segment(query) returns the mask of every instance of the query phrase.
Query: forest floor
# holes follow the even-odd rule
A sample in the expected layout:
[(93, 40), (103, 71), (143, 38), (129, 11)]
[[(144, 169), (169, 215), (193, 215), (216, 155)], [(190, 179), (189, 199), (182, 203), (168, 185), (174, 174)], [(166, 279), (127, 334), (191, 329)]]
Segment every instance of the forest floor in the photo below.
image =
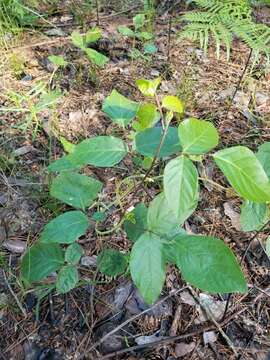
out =
[[(234, 42), (230, 60), (226, 60), (225, 50), (221, 52), (221, 57), (217, 61), (214, 47), (210, 46), (207, 56), (194, 44), (185, 40), (178, 41), (177, 34), (181, 27), (173, 22), (169, 53), (168, 57), (168, 15), (158, 17), (155, 29), (155, 41), (159, 51), (148, 61), (141, 59), (131, 61), (127, 54), (133, 43), (119, 35), (116, 28), (121, 24), (129, 25), (132, 21), (131, 15), (100, 13), (100, 26), (103, 31), (103, 39), (98, 45), (98, 50), (109, 56), (111, 62), (94, 77), (89, 75), (89, 62), (70, 42), (69, 34), (76, 28), (68, 14), (62, 12), (49, 20), (59, 29), (52, 37), (45, 34), (51, 28), (25, 32), (0, 53), (0, 107), (13, 107), (16, 94), (26, 94), (42, 81), (52, 89), (61, 88), (62, 95), (56, 105), (42, 111), (26, 125), (26, 114), (22, 111), (0, 113), (0, 266), (0, 358), (5, 359), (129, 359), (248, 359), (265, 360), (270, 358), (270, 313), (269, 260), (262, 247), (269, 233), (268, 229), (261, 231), (252, 241), (242, 266), (249, 285), (248, 294), (231, 296), (227, 316), (223, 319), (227, 296), (211, 296), (188, 288), (173, 266), (169, 267), (160, 303), (145, 313), (147, 307), (128, 278), (124, 276), (112, 279), (100, 275), (96, 269), (96, 256), (105, 245), (127, 251), (131, 244), (120, 230), (114, 236), (98, 237), (90, 232), (80, 242), (86, 252), (80, 265), (80, 273), (83, 278), (95, 280), (96, 284), (78, 287), (65, 296), (51, 293), (38, 303), (35, 291), (24, 291), (18, 275), (21, 256), (25, 249), (37, 239), (42, 228), (63, 206), (48, 196), (48, 177), (46, 166), (64, 153), (59, 136), (75, 143), (82, 139), (97, 135), (122, 133), (120, 129), (109, 121), (101, 110), (102, 101), (114, 89), (134, 100), (140, 100), (141, 96), (135, 85), (135, 79), (163, 77), (160, 94), (177, 95), (186, 102), (186, 115), (203, 119), (211, 119), (218, 129), (221, 139), (219, 147), (243, 144), (254, 150), (265, 141), (270, 141), (270, 71), (263, 60), (255, 66), (249, 65), (231, 105), (230, 100), (246, 65), (249, 49), (238, 40)], [(184, 225), (189, 233), (212, 235), (222, 239), (231, 247), (240, 260), (254, 234), (241, 232), (239, 221), (239, 201), (234, 195), (202, 182), (199, 207)], [(89, 168), (87, 172), (92, 173), (106, 185), (108, 199), (112, 196), (118, 182), (133, 171), (131, 162), (128, 158), (119, 168), (105, 170)], [(51, 54), (64, 56), (70, 64), (65, 69), (56, 71), (47, 58)], [(222, 185), (226, 185), (219, 171), (206, 161), (207, 176)], [(200, 303), (207, 300), (215, 319), (204, 316)], [(36, 96), (28, 96), (23, 104), (33, 105)], [(108, 228), (118, 220), (113, 215), (107, 224)], [(94, 14), (88, 27), (96, 25)], [(118, 327), (118, 331), (104, 338), (106, 334)], [(96, 344), (101, 339), (103, 344)]]

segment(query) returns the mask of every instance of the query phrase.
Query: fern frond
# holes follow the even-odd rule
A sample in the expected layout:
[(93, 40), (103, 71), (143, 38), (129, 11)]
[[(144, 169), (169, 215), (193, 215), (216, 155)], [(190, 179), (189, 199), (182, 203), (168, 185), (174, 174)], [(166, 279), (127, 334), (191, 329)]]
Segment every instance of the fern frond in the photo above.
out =
[(183, 20), (194, 23), (204, 23), (208, 24), (212, 22), (217, 22), (216, 15), (212, 14), (210, 14), (207, 12), (191, 12), (186, 14), (182, 17), (182, 21)]
[(201, 46), (206, 53), (208, 47), (209, 37), (211, 37), (215, 40), (217, 57), (219, 58), (221, 45), (225, 44), (227, 53), (227, 59), (229, 59), (231, 46), (234, 35), (243, 40), (254, 52), (270, 55), (270, 28), (262, 24), (257, 24), (252, 21), (252, 10), (250, 4), (250, 0), (193, 0), (203, 11), (192, 12), (184, 15), (181, 20), (189, 23), (185, 25), (181, 36), (186, 37), (192, 40), (199, 40)]

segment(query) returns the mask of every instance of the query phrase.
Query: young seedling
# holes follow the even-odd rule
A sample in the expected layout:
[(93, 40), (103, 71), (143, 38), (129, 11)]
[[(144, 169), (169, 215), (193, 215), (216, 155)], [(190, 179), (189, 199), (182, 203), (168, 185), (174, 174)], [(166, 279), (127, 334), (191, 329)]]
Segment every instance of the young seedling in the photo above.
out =
[[(152, 40), (154, 36), (152, 32), (144, 31), (144, 29), (147, 23), (146, 18), (144, 14), (137, 14), (133, 19), (133, 29), (123, 25), (118, 26), (118, 32), (124, 36), (128, 37), (132, 39), (132, 45), (133, 43), (132, 50), (130, 51), (130, 55), (132, 59), (142, 58), (148, 60), (148, 56), (153, 54), (158, 50)], [(136, 39), (143, 43), (143, 47), (142, 51), (136, 48)]]
[[(71, 148), (68, 154), (52, 163), (47, 170), (59, 174), (53, 179), (50, 189), (51, 196), (66, 204), (75, 210), (70, 210), (50, 221), (43, 229), (39, 241), (29, 248), (22, 261), (21, 272), (24, 282), (28, 285), (42, 281), (53, 272), (57, 272), (56, 288), (59, 293), (66, 293), (79, 284), (77, 265), (84, 250), (76, 241), (91, 227), (99, 236), (111, 234), (118, 231), (124, 231), (130, 241), (130, 252), (123, 253), (112, 249), (104, 249), (98, 256), (98, 269), (107, 275), (129, 274), (146, 302), (150, 304), (154, 303), (162, 291), (166, 275), (167, 264), (174, 264), (179, 270), (184, 280), (195, 287), (210, 293), (227, 293), (238, 292), (243, 293), (247, 291), (247, 283), (235, 256), (229, 247), (223, 241), (212, 236), (188, 235), (183, 228), (183, 224), (196, 210), (200, 197), (200, 181), (209, 179), (199, 177), (195, 161), (200, 160), (202, 165), (204, 157), (211, 158), (223, 173), (236, 194), (243, 199), (242, 218), (243, 230), (250, 231), (259, 228), (269, 220), (270, 184), (269, 179), (270, 143), (263, 144), (255, 154), (245, 146), (234, 146), (212, 152), (219, 142), (219, 135), (214, 125), (209, 121), (192, 118), (184, 118), (184, 105), (176, 96), (164, 96), (161, 100), (156, 93), (162, 79), (153, 80), (140, 79), (136, 82), (139, 89), (149, 101), (140, 104), (125, 97), (115, 90), (105, 99), (102, 109), (109, 119), (126, 131), (132, 126), (135, 131), (133, 148), (129, 148), (123, 139), (113, 136), (97, 136), (84, 140)], [(101, 195), (103, 184), (94, 178), (79, 173), (87, 165), (103, 168), (117, 166), (129, 153), (147, 157), (150, 161), (149, 168), (121, 180), (124, 185), (129, 184), (128, 189), (119, 195), (119, 186), (116, 190), (116, 197), (111, 203), (104, 203), (104, 199)], [(148, 203), (137, 203), (131, 213), (129, 210), (132, 197), (137, 199), (141, 190), (152, 183), (158, 194)], [(121, 208), (122, 216), (118, 223), (110, 229), (104, 229), (108, 217), (107, 212), (115, 206)], [(178, 126), (173, 126), (172, 122), (177, 117)], [(123, 205), (128, 195), (128, 207)], [(157, 166), (158, 162), (164, 166)]]
[(93, 28), (87, 31), (87, 33), (83, 35), (76, 31), (72, 32), (71, 37), (73, 44), (80, 49), (85, 53), (92, 64), (98, 66), (98, 67), (102, 67), (109, 61), (108, 57), (105, 56), (99, 52), (89, 47), (92, 44), (96, 43), (102, 36), (101, 30), (98, 28)]

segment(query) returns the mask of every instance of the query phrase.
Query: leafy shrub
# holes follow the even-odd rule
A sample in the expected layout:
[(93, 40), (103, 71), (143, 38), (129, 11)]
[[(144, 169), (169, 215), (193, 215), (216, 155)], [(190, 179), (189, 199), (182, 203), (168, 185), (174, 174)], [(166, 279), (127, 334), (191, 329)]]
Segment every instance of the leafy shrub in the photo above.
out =
[[(27, 284), (39, 281), (57, 270), (56, 290), (62, 294), (77, 286), (79, 279), (76, 265), (84, 251), (76, 241), (95, 223), (95, 231), (100, 235), (106, 235), (122, 229), (133, 244), (130, 253), (124, 254), (113, 249), (106, 249), (98, 255), (98, 269), (107, 275), (114, 276), (130, 272), (131, 277), (147, 303), (152, 304), (161, 293), (166, 275), (166, 267), (168, 263), (175, 264), (186, 281), (194, 286), (211, 293), (246, 292), (247, 285), (233, 252), (222, 240), (209, 236), (187, 235), (182, 227), (185, 222), (197, 208), (200, 190), (196, 160), (202, 163), (205, 156), (212, 158), (237, 194), (243, 199), (242, 216), (243, 229), (249, 231), (260, 228), (269, 218), (268, 204), (270, 200), (269, 163), (270, 157), (270, 143), (263, 144), (255, 154), (245, 146), (235, 146), (211, 152), (218, 145), (219, 139), (217, 130), (210, 121), (188, 118), (182, 120), (184, 113), (184, 106), (176, 96), (165, 96), (160, 103), (156, 94), (161, 79), (149, 80), (137, 80), (138, 89), (152, 101), (141, 104), (132, 101), (114, 90), (103, 102), (103, 111), (111, 120), (125, 129), (131, 125), (135, 128), (133, 151), (122, 139), (112, 136), (98, 136), (87, 139), (76, 145), (68, 148), (68, 154), (50, 164), (48, 171), (60, 173), (53, 179), (49, 194), (76, 210), (70, 210), (52, 220), (45, 226), (38, 242), (29, 248), (22, 260), (21, 271), (22, 277)], [(99, 167), (112, 167), (118, 164), (129, 152), (152, 158), (147, 172), (137, 176), (140, 180), (129, 188), (127, 195), (140, 189), (144, 182), (155, 184), (155, 178), (150, 175), (158, 158), (165, 166), (164, 173), (159, 175), (157, 179), (162, 179), (162, 189), (149, 204), (138, 203), (131, 212), (126, 211), (117, 225), (109, 230), (101, 231), (100, 226), (107, 217), (106, 213), (111, 206), (119, 203), (119, 197), (109, 205), (99, 199), (103, 186), (100, 181), (79, 173), (82, 168), (88, 165)], [(179, 123), (177, 127), (171, 125), (172, 118), (178, 118)], [(90, 225), (89, 216), (94, 209), (98, 210), (92, 216)]]

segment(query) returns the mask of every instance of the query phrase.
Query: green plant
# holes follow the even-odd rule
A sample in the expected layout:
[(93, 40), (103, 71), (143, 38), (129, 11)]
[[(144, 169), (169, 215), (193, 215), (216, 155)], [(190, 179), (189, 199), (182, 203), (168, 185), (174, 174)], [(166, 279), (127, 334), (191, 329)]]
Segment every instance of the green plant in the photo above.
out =
[(87, 47), (91, 44), (93, 44), (99, 40), (102, 36), (101, 30), (97, 28), (93, 28), (87, 31), (85, 35), (83, 35), (76, 31), (72, 31), (71, 37), (73, 44), (84, 52), (87, 56), (91, 63), (99, 67), (103, 67), (109, 60), (106, 56), (95, 50), (89, 47)]
[[(133, 19), (133, 30), (129, 27), (122, 25), (118, 26), (118, 32), (124, 36), (131, 38), (133, 42), (133, 46), (130, 52), (130, 56), (134, 59), (141, 58), (148, 60), (147, 56), (155, 53), (158, 50), (152, 40), (154, 36), (152, 32), (144, 30), (148, 22), (146, 18), (145, 14), (137, 14)], [(136, 48), (136, 40), (142, 41), (143, 45), (142, 49), (140, 50)]]
[(258, 24), (253, 21), (252, 14), (252, 10), (249, 0), (194, 0), (194, 2), (202, 11), (189, 12), (182, 17), (182, 21), (188, 22), (180, 33), (180, 38), (187, 38), (195, 41), (199, 40), (201, 48), (203, 48), (206, 54), (208, 48), (210, 37), (216, 42), (216, 47), (217, 59), (220, 55), (220, 48), (223, 43), (226, 46), (227, 54), (227, 59), (229, 59), (233, 39), (235, 35), (246, 43), (253, 51), (255, 56), (261, 54), (269, 56), (270, 50), (270, 30), (268, 26), (263, 24)]
[(72, 0), (69, 5), (69, 9), (71, 13), (72, 13), (74, 17), (75, 23), (80, 25), (81, 26), (85, 26), (83, 25), (87, 24), (87, 20), (89, 20), (89, 16), (90, 16), (93, 10), (93, 1), (91, 0), (85, 0), (81, 1), (76, 0)]
[[(211, 152), (218, 145), (219, 139), (218, 133), (212, 122), (190, 118), (183, 119), (185, 107), (176, 96), (166, 96), (160, 101), (156, 92), (162, 79), (153, 80), (140, 79), (136, 82), (139, 90), (152, 101), (140, 104), (126, 98), (115, 90), (105, 99), (102, 109), (108, 117), (125, 131), (131, 124), (135, 132), (133, 145), (131, 150), (122, 139), (111, 136), (98, 136), (87, 139), (76, 145), (67, 147), (68, 154), (49, 165), (48, 171), (60, 173), (53, 179), (50, 189), (51, 196), (74, 208), (50, 221), (45, 227), (38, 242), (29, 248), (22, 261), (21, 269), (22, 277), (27, 284), (42, 280), (53, 272), (58, 272), (55, 286), (59, 293), (67, 292), (78, 284), (79, 278), (76, 266), (83, 251), (76, 241), (91, 227), (100, 236), (124, 230), (132, 243), (131, 254), (119, 252), (113, 249), (106, 249), (98, 255), (98, 267), (104, 274), (114, 276), (129, 272), (133, 280), (147, 303), (154, 303), (162, 290), (166, 273), (166, 265), (171, 262), (177, 266), (185, 280), (194, 286), (211, 293), (246, 292), (247, 285), (233, 252), (223, 241), (210, 236), (187, 235), (182, 227), (184, 223), (193, 213), (197, 207), (199, 199), (199, 181), (214, 181), (199, 177), (195, 162), (200, 161), (202, 165), (205, 156), (212, 158), (223, 173), (234, 190), (244, 201), (244, 207), (248, 209), (250, 215), (242, 209), (242, 219), (256, 214), (258, 219), (248, 230), (256, 229), (269, 220), (270, 185), (269, 178), (270, 143), (263, 144), (255, 154), (245, 146), (235, 146)], [(116, 188), (116, 198), (110, 203), (105, 203), (102, 194), (103, 184), (98, 180), (78, 173), (87, 165), (103, 168), (116, 166), (129, 152), (152, 159), (147, 171), (124, 178), (121, 182), (126, 188), (120, 192), (121, 184)], [(157, 187), (162, 182), (161, 188), (155, 198), (148, 205), (139, 202), (132, 211), (125, 209), (124, 198), (137, 198), (140, 190), (147, 186)], [(101, 229), (111, 216), (110, 208), (117, 206), (121, 209), (122, 215), (118, 223), (110, 229)], [(161, 166), (156, 167), (158, 160), (165, 166), (163, 174), (154, 172)], [(173, 118), (180, 122), (178, 127), (172, 126)]]
[(2, 0), (0, 3), (0, 26), (3, 30), (14, 31), (21, 27), (32, 24), (37, 20), (37, 16), (32, 13), (24, 6), (24, 2), (21, 0)]
[(16, 112), (20, 113), (25, 114), (23, 121), (15, 127), (25, 132), (29, 129), (31, 129), (33, 133), (33, 138), (35, 138), (39, 129), (40, 125), (40, 121), (39, 116), (41, 112), (48, 109), (53, 110), (56, 104), (59, 100), (61, 96), (60, 92), (56, 90), (55, 91), (47, 90), (45, 83), (37, 83), (30, 91), (22, 93), (18, 93), (13, 91), (7, 91), (6, 96), (7, 100), (13, 104), (14, 104), (14, 107), (4, 107), (0, 108), (0, 113), (11, 112)]

